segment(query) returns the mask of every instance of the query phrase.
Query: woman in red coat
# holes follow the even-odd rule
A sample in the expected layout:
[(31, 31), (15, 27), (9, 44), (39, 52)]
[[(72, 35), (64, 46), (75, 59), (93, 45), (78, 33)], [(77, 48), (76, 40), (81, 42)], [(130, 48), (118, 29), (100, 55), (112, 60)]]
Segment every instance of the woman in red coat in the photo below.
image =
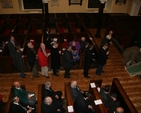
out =
[(41, 67), (41, 69), (42, 75), (47, 77), (48, 78), (49, 78), (48, 73), (48, 58), (50, 54), (50, 51), (47, 49), (46, 48), (44, 43), (42, 43), (41, 42), (40, 47), (38, 50), (38, 54), (37, 52), (38, 56), (38, 62)]

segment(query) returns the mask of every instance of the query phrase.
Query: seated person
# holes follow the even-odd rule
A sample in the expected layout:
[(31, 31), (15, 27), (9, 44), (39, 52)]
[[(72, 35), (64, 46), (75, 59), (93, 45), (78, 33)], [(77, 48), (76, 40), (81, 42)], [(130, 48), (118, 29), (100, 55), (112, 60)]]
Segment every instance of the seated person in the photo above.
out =
[(62, 91), (54, 91), (51, 87), (51, 83), (49, 82), (45, 82), (45, 84), (42, 89), (42, 98), (44, 101), (45, 97), (47, 97), (48, 96), (52, 98), (54, 102), (55, 103), (59, 106), (63, 106), (63, 102), (61, 97), (62, 95)]
[(69, 45), (74, 46), (75, 46), (76, 49), (78, 54), (79, 54), (80, 48), (80, 44), (75, 37), (73, 40), (69, 42)]
[(12, 97), (12, 102), (10, 108), (10, 113), (33, 113), (32, 110), (33, 109), (35, 108), (30, 107), (28, 106), (30, 105), (26, 106), (21, 102), (20, 101), (18, 97), (17, 96), (13, 96), (15, 97)]
[(65, 111), (66, 110), (62, 107), (60, 107), (56, 105), (51, 97), (47, 96), (48, 97), (45, 97), (44, 101), (41, 106), (41, 109), (42, 113), (64, 113)]
[(109, 84), (108, 86), (107, 84), (104, 88), (101, 88), (100, 93), (102, 100), (106, 108), (109, 108), (108, 113), (113, 113), (116, 107), (117, 108), (119, 105), (120, 107), (120, 104), (118, 100), (116, 99), (117, 95), (115, 94), (109, 94), (110, 88)]
[(75, 64), (78, 60), (79, 61), (80, 58), (74, 45), (72, 48), (73, 61)]
[(14, 85), (13, 94), (19, 98), (21, 102), (27, 105), (35, 105), (36, 103), (35, 93), (31, 92), (27, 92), (26, 90), (22, 88), (20, 83), (17, 81), (13, 83), (15, 84)]
[(78, 86), (77, 85), (77, 81), (72, 81), (70, 86), (71, 96), (72, 94), (72, 98), (75, 102), (75, 100), (77, 96), (81, 96), (82, 95), (83, 97), (84, 92), (80, 90)]
[(121, 107), (117, 107), (114, 113), (124, 113), (124, 109)]
[(94, 113), (93, 109), (89, 100), (91, 95), (90, 94), (89, 92), (85, 92), (83, 97), (82, 95), (76, 97), (76, 98), (74, 102), (74, 107), (75, 113)]

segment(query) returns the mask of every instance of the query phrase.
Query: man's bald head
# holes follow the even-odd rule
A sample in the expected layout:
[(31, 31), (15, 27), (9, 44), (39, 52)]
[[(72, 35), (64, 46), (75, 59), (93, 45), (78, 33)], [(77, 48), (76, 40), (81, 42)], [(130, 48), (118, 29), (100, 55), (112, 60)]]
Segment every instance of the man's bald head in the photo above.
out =
[(21, 86), (20, 82), (16, 81), (15, 80), (14, 85), (17, 89), (18, 88)]
[(72, 81), (71, 83), (71, 87), (74, 88), (76, 88), (77, 84), (77, 81)]
[(124, 109), (121, 107), (117, 107), (115, 113), (124, 113)]

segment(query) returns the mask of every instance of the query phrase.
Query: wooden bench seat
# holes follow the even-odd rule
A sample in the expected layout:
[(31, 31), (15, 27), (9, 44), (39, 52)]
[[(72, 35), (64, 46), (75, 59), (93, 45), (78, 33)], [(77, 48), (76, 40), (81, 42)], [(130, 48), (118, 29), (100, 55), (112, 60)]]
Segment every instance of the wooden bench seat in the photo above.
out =
[[(65, 83), (65, 97), (67, 101), (67, 106), (72, 106), (73, 108), (73, 102), (70, 90), (70, 82), (66, 82), (68, 83)], [(74, 112), (68, 112), (71, 113), (76, 113)]]
[(112, 84), (111, 88), (110, 93), (116, 93), (117, 94), (117, 98), (121, 105), (124, 109), (124, 112), (127, 113), (138, 113), (134, 106), (125, 92), (122, 86), (117, 78), (114, 78)]
[[(101, 99), (100, 93), (99, 93), (97, 88), (101, 88), (102, 80), (103, 79), (98, 79), (100, 80), (90, 80), (89, 91), (91, 94), (92, 101), (94, 109), (96, 113), (107, 113), (106, 109), (103, 103), (98, 105), (95, 105), (94, 101), (97, 100)], [(91, 84), (92, 83), (94, 83), (96, 87), (93, 87), (92, 89)]]

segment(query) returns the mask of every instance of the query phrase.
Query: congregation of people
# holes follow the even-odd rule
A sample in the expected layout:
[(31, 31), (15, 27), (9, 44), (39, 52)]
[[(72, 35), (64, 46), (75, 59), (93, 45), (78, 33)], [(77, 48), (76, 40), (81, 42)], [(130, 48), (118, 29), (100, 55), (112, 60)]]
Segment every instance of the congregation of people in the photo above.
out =
[[(13, 64), (16, 70), (20, 72), (20, 76), (21, 78), (25, 78), (26, 74), (25, 73), (26, 69), (25, 64), (25, 58), (27, 55), (28, 66), (29, 64), (29, 69), (31, 70), (32, 74), (31, 73), (31, 78), (38, 78), (37, 66), (38, 64), (41, 68), (41, 74), (43, 77), (50, 78), (50, 76), (48, 73), (49, 70), (52, 69), (54, 77), (55, 76), (59, 76), (59, 73), (58, 73), (61, 66), (63, 66), (65, 71), (64, 74), (64, 78), (70, 78), (70, 71), (74, 66), (80, 62), (81, 54), (82, 52), (84, 56), (84, 68), (83, 66), (84, 72), (84, 77), (89, 78), (88, 73), (89, 70), (92, 63), (97, 61), (97, 52), (95, 48), (95, 44), (93, 40), (93, 38), (89, 37), (87, 40), (85, 36), (84, 38), (83, 35), (80, 39), (80, 42), (75, 36), (72, 41), (68, 42), (68, 40), (67, 39), (63, 37), (62, 40), (62, 45), (60, 45), (57, 38), (51, 37), (49, 28), (47, 28), (45, 33), (44, 36), (44, 41), (40, 43), (40, 46), (37, 50), (35, 40), (31, 39), (28, 41), (27, 42), (27, 48), (26, 53), (23, 48), (20, 47), (16, 41), (14, 37), (15, 36), (10, 36), (10, 39), (8, 43), (8, 47), (10, 56), (12, 58)], [(24, 52), (26, 54), (23, 54), (23, 50)]]

